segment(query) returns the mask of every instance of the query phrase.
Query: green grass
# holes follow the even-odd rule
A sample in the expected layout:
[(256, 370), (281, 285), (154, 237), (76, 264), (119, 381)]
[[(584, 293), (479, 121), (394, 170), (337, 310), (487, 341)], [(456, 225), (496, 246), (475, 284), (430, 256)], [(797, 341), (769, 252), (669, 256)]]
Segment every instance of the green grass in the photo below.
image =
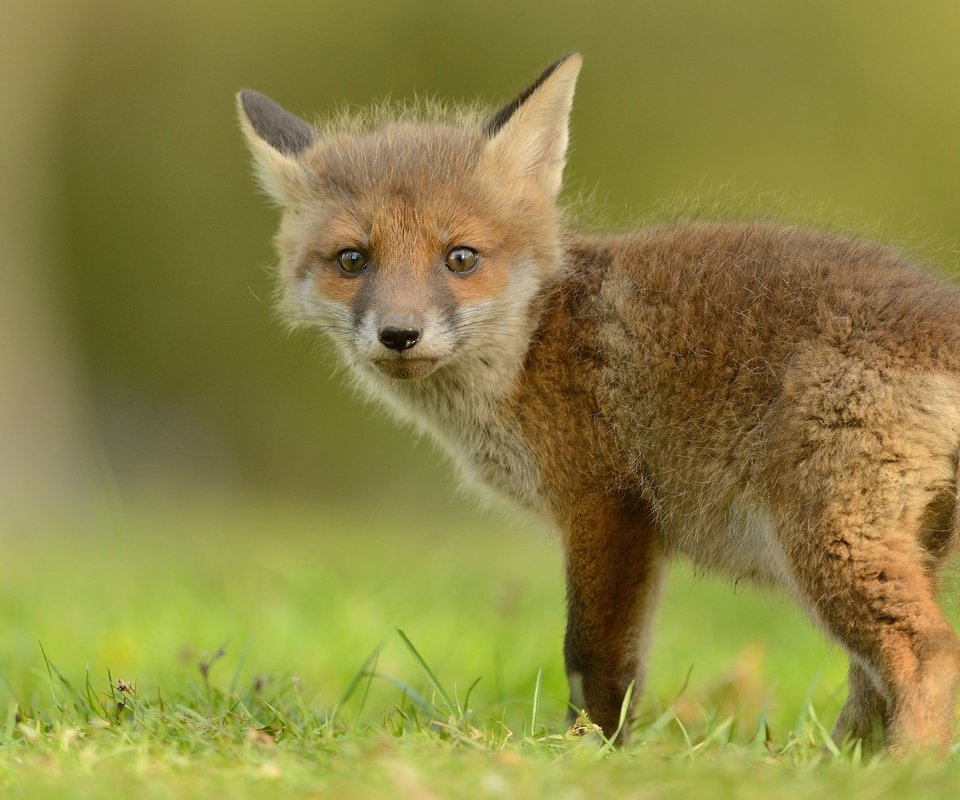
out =
[(561, 661), (563, 594), (559, 552), (550, 538), (478, 517), (418, 518), (417, 513), (361, 509), (347, 513), (223, 503), (189, 504), (179, 500), (160, 511), (147, 505), (42, 533), (11, 525), (0, 536), (4, 556), (0, 564), (0, 797), (96, 797), (288, 797), (601, 796), (630, 791), (632, 796), (801, 797), (816, 792), (954, 797), (960, 776), (960, 758), (943, 765), (899, 764), (854, 750), (838, 751), (826, 734), (844, 697), (844, 660), (783, 599), (675, 568), (664, 597), (633, 742), (617, 752), (594, 731), (572, 736), (564, 727), (566, 690)]

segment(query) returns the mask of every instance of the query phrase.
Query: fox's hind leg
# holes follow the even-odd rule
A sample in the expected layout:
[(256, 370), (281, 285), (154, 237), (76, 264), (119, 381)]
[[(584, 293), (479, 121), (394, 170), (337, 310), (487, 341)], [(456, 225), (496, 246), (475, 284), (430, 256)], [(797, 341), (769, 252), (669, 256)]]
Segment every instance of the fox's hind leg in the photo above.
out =
[(835, 332), (841, 347), (821, 345), (799, 350), (783, 380), (781, 395), (765, 417), (765, 456), (757, 471), (769, 499), (784, 562), (784, 582), (813, 619), (846, 649), (851, 658), (850, 695), (840, 717), (838, 734), (863, 735), (878, 716), (885, 722), (885, 742), (894, 753), (927, 752), (945, 755), (951, 742), (960, 670), (960, 644), (935, 600), (936, 568), (956, 541), (957, 452), (960, 447), (960, 376), (911, 370), (889, 362), (875, 343), (856, 338), (854, 329), (841, 325)]
[(960, 679), (960, 644), (934, 599), (935, 583), (928, 554), (922, 546), (923, 507), (913, 512), (901, 505), (897, 514), (887, 515), (898, 487), (876, 475), (855, 487), (851, 478), (832, 500), (821, 495), (817, 502), (794, 506), (780, 528), (788, 573), (794, 593), (816, 621), (847, 650), (851, 657), (850, 694), (838, 721), (837, 734), (864, 737), (878, 720), (885, 724), (887, 746), (897, 754), (926, 751), (945, 756), (951, 742), (956, 695)]
[(884, 733), (889, 718), (889, 705), (885, 694), (876, 684), (872, 674), (873, 670), (863, 666), (857, 660), (851, 659), (848, 671), (848, 695), (832, 731), (832, 737), (837, 744), (849, 740), (860, 740), (871, 750), (882, 746)]

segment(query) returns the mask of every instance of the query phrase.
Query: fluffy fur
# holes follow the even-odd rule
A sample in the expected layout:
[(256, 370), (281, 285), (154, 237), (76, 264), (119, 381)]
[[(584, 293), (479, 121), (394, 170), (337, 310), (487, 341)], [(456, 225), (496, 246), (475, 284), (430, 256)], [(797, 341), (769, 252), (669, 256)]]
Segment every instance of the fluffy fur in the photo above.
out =
[[(626, 687), (642, 680), (644, 655), (665, 560), (675, 553), (734, 576), (781, 586), (850, 657), (849, 697), (837, 723), (836, 737), (865, 737), (880, 728), (894, 751), (948, 750), (960, 672), (960, 644), (934, 600), (937, 570), (958, 540), (956, 510), (960, 429), (960, 292), (893, 249), (861, 240), (766, 222), (678, 222), (616, 236), (586, 236), (567, 229), (556, 205), (567, 144), (567, 121), (580, 60), (575, 54), (551, 66), (531, 87), (485, 122), (476, 117), (401, 119), (304, 134), (303, 123), (260, 95), (240, 93), (241, 120), (264, 186), (284, 209), (277, 241), (283, 311), (293, 323), (325, 329), (365, 391), (431, 433), (460, 465), (468, 484), (481, 483), (547, 519), (560, 532), (566, 556), (568, 615), (565, 655), (573, 708), (584, 708), (608, 735), (615, 731)], [(383, 327), (402, 323), (419, 334), (417, 345), (400, 353), (380, 343)], [(476, 271), (460, 275), (445, 268), (445, 254), (467, 245), (480, 255)], [(359, 249), (369, 261), (362, 272), (348, 276), (337, 265), (339, 251)]]

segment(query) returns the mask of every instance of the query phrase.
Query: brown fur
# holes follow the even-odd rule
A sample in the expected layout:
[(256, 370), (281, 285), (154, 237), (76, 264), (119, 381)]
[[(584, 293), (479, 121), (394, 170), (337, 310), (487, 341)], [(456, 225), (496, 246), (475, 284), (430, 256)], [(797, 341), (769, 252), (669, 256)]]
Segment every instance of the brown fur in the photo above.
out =
[[(400, 122), (376, 130), (321, 135), (291, 154), (303, 130), (265, 99), (241, 103), (242, 119), (265, 185), (286, 210), (278, 239), (284, 309), (295, 322), (327, 328), (360, 385), (429, 432), (456, 458), (466, 478), (541, 514), (559, 529), (566, 554), (568, 614), (565, 654), (574, 708), (584, 707), (608, 735), (616, 729), (627, 685), (642, 683), (644, 654), (665, 559), (681, 553), (703, 566), (782, 587), (850, 657), (849, 697), (837, 723), (836, 736), (869, 737), (880, 729), (895, 752), (948, 750), (960, 672), (960, 645), (934, 600), (936, 571), (958, 541), (956, 507), (960, 437), (960, 291), (890, 248), (825, 233), (769, 223), (677, 223), (619, 236), (586, 237), (565, 231), (555, 205), (566, 146), (566, 122), (580, 57), (561, 60), (490, 122)], [(408, 352), (389, 352), (377, 343), (377, 331), (394, 319), (423, 330), (422, 340)], [(454, 274), (444, 268), (444, 253), (464, 244), (481, 254), (476, 273)], [(366, 272), (348, 277), (336, 269), (336, 254), (344, 247), (362, 248), (371, 258)]]

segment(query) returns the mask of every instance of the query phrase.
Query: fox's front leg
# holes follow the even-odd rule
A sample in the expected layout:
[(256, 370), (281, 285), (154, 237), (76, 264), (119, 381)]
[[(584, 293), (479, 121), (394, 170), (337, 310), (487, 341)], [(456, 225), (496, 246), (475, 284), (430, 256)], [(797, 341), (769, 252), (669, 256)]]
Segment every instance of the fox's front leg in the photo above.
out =
[[(571, 717), (583, 708), (607, 736), (612, 736), (617, 728), (627, 687), (634, 681), (633, 699), (639, 695), (644, 675), (644, 659), (662, 571), (652, 511), (645, 504), (604, 496), (580, 501), (566, 527), (565, 538), (568, 616), (564, 650), (566, 671), (570, 685)], [(621, 743), (626, 739), (626, 724), (618, 738)]]

